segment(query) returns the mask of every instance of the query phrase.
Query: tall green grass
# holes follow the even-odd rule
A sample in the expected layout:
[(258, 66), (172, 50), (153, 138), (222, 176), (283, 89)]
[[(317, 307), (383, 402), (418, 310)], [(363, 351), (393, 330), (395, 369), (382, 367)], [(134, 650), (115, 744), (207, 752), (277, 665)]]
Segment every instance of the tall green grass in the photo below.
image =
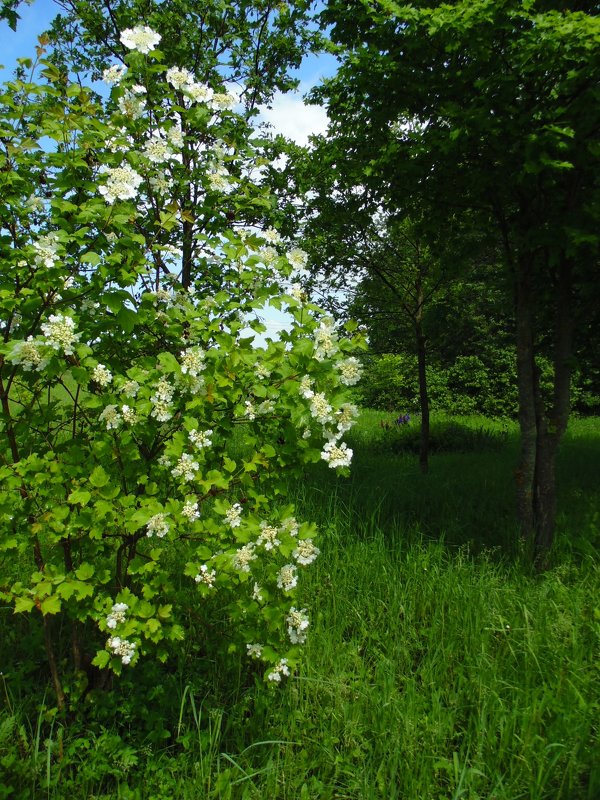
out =
[(414, 454), (395, 445), (391, 433), (371, 414), (365, 415), (352, 440), (357, 462), (350, 478), (336, 479), (325, 465), (294, 489), (302, 516), (320, 521), (322, 554), (306, 575), (301, 604), (311, 612), (311, 627), (302, 668), (282, 687), (265, 686), (240, 657), (222, 659), (202, 653), (192, 640), (168, 668), (142, 664), (107, 697), (97, 697), (70, 726), (55, 718), (31, 686), (34, 703), (8, 674), (0, 732), (0, 798), (84, 798), (136, 800), (219, 798), (234, 800), (395, 800), (596, 800), (600, 795), (600, 573), (595, 551), (600, 429), (598, 423), (576, 422), (566, 438), (561, 458), (560, 530), (552, 570), (535, 576), (519, 558), (512, 515), (512, 466), (516, 442), (510, 426), (478, 420), (460, 423), (479, 435), (482, 447), (441, 450), (432, 457), (430, 476), (420, 475)]

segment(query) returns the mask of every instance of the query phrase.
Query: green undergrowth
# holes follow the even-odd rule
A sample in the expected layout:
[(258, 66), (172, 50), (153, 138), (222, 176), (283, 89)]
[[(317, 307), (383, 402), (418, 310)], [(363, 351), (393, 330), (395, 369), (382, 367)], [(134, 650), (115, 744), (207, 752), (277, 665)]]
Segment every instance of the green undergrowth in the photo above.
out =
[[(166, 666), (143, 662), (104, 690), (89, 693), (75, 704), (68, 720), (56, 716), (44, 666), (27, 659), (41, 634), (32, 627), (15, 625), (7, 609), (1, 610), (0, 745), (0, 798), (94, 798), (98, 800), (161, 800), (211, 798), (261, 800), (397, 799), (406, 800), (595, 800), (600, 794), (600, 647), (600, 575), (597, 558), (599, 422), (577, 419), (565, 439), (560, 462), (559, 530), (551, 570), (536, 576), (521, 559), (513, 532), (511, 466), (517, 451), (512, 427), (504, 423), (489, 423), (489, 430), (503, 437), (500, 447), (440, 452), (432, 455), (430, 475), (420, 475), (414, 454), (386, 447), (389, 431), (378, 422), (392, 415), (365, 415), (354, 434), (355, 464), (351, 477), (340, 480), (320, 467), (295, 489), (302, 516), (320, 521), (322, 555), (306, 574), (302, 602), (312, 617), (305, 660), (299, 672), (279, 687), (265, 686), (240, 652), (220, 656), (209, 644), (222, 634), (216, 606), (210, 617), (191, 607), (196, 632)], [(485, 419), (458, 421), (474, 430), (487, 429)]]

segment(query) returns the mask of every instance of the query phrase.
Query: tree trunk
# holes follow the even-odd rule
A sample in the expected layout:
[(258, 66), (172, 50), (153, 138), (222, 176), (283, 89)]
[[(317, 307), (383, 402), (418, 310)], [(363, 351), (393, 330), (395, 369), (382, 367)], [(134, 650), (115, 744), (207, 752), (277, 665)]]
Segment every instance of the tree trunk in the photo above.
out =
[(430, 422), (428, 392), (426, 372), (426, 340), (423, 333), (421, 324), (419, 320), (416, 324), (416, 332), (419, 390), (419, 395), (421, 419), (420, 440), (419, 461), (421, 472), (425, 474), (428, 472), (429, 440), (430, 436)]
[(520, 258), (515, 284), (516, 318), (517, 367), (519, 397), (519, 421), (521, 437), (520, 459), (516, 474), (517, 484), (517, 513), (522, 535), (527, 543), (538, 568), (543, 569), (547, 566), (548, 555), (554, 539), (556, 515), (556, 459), (561, 438), (567, 427), (570, 408), (570, 389), (573, 328), (571, 309), (571, 265), (564, 257), (557, 268), (555, 297), (556, 311), (554, 338), (554, 392), (551, 409), (547, 410), (540, 391), (537, 368), (535, 363), (533, 311), (535, 302), (531, 282), (531, 264)]
[(531, 273), (532, 266), (521, 257), (516, 265), (515, 284), (515, 309), (517, 370), (520, 441), (520, 454), (516, 474), (516, 495), (517, 517), (523, 539), (531, 545), (535, 531), (534, 508), (534, 494), (537, 436), (536, 401), (536, 381), (533, 339)]

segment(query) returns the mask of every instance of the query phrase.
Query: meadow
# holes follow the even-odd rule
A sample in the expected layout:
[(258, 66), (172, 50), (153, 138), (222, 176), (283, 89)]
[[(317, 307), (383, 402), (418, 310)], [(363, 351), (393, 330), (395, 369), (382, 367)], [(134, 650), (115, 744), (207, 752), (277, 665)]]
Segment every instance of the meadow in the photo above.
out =
[(593, 800), (600, 796), (600, 574), (597, 555), (600, 542), (600, 420), (573, 419), (559, 457), (559, 526), (549, 571), (537, 575), (521, 551), (514, 520), (513, 473), (518, 443), (514, 422), (433, 415), (430, 473), (421, 475), (416, 454), (417, 424), (394, 426), (392, 414), (366, 411), (347, 439), (355, 454), (350, 477), (338, 478), (322, 463), (288, 490), (301, 515), (319, 523), (321, 555), (307, 576), (301, 601), (312, 617), (305, 659), (299, 671), (279, 687), (266, 686), (241, 654), (203, 650), (205, 618), (197, 620), (197, 639), (188, 638), (177, 657), (163, 666), (143, 661), (108, 693), (91, 697), (73, 720), (59, 719), (52, 707), (43, 666), (26, 659), (38, 634), (24, 623), (15, 629), (8, 608), (1, 609), (0, 798), (73, 798), (160, 800), (211, 798), (250, 800), (478, 800)]

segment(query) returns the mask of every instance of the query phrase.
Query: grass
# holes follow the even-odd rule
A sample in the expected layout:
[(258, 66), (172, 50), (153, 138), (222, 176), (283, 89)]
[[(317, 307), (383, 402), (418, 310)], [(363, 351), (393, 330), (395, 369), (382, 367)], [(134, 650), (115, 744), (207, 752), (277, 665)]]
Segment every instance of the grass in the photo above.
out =
[(536, 576), (520, 561), (512, 516), (512, 468), (517, 450), (513, 426), (479, 419), (463, 420), (447, 435), (448, 418), (434, 418), (434, 427), (447, 444), (432, 456), (430, 476), (421, 476), (412, 450), (400, 446), (409, 433), (380, 427), (390, 416), (368, 412), (354, 433), (355, 465), (350, 477), (339, 480), (323, 465), (295, 490), (302, 517), (317, 519), (322, 527), (321, 556), (308, 572), (301, 603), (311, 611), (311, 630), (301, 671), (280, 688), (266, 687), (249, 673), (247, 663), (231, 655), (226, 661), (201, 659), (191, 644), (171, 666), (142, 665), (97, 706), (83, 711), (88, 720), (65, 728), (37, 694), (38, 711), (27, 698), (26, 686), (4, 681), (4, 712), (0, 719), (0, 798), (82, 798), (137, 800), (217, 798), (248, 800), (395, 800), (595, 800), (600, 794), (599, 692), (600, 578), (597, 559), (600, 426), (597, 420), (576, 420), (566, 438), (560, 462), (559, 534), (551, 570)]

